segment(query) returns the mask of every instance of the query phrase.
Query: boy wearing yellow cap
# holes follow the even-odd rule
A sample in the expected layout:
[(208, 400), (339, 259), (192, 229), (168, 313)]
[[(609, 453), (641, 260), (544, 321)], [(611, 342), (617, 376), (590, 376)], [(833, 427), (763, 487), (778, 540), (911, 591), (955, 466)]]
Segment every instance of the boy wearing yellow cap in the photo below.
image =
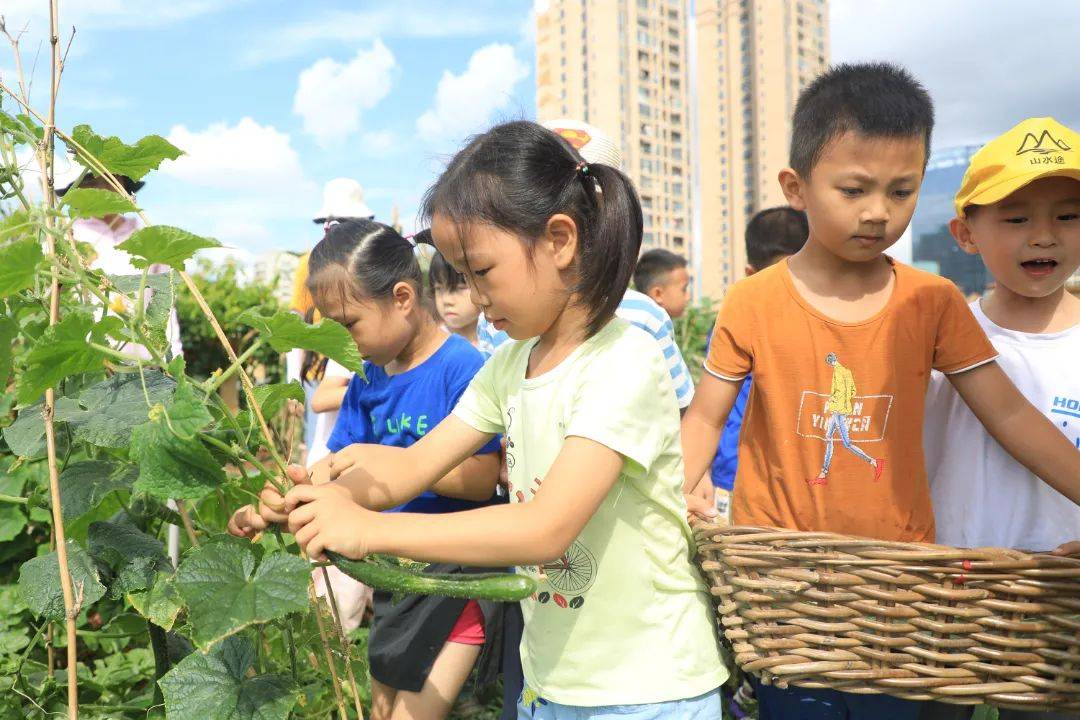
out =
[[(985, 145), (972, 159), (955, 200), (956, 214), (949, 229), (964, 252), (980, 255), (997, 282), (994, 288), (970, 307), (998, 352), (998, 363), (1022, 393), (1075, 445), (1080, 448), (1080, 299), (1067, 291), (1065, 285), (1080, 265), (1080, 134), (1050, 118), (1031, 118)], [(928, 393), (924, 444), (936, 518), (938, 542), (965, 547), (1000, 546), (1039, 551), (1052, 550), (1060, 544), (1080, 537), (1080, 509), (1013, 459), (989, 435), (943, 377), (934, 376)]]
[[(815, 79), (800, 95), (793, 115), (790, 164), (778, 177), (790, 205), (807, 213), (809, 234), (800, 252), (730, 288), (719, 313), (703, 375), (681, 426), (689, 507), (697, 511), (698, 487), (746, 375), (754, 377), (740, 439), (732, 518), (734, 524), (771, 526), (902, 541), (935, 541), (935, 524), (922, 449), (926, 390), (931, 369), (941, 370), (989, 432), (1028, 468), (1080, 503), (1080, 451), (1019, 393), (994, 361), (996, 353), (953, 283), (894, 261), (884, 254), (909, 224), (922, 179), (933, 123), (932, 104), (924, 89), (902, 68), (877, 64), (839, 65)], [(758, 687), (760, 720), (879, 720), (915, 720), (922, 709), (913, 701), (812, 688), (779, 688), (775, 684)]]

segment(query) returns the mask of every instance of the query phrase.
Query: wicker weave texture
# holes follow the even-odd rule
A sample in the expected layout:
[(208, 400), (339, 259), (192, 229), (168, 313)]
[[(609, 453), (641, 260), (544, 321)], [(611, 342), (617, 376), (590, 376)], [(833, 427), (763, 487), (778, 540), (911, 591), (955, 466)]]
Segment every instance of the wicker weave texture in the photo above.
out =
[(698, 559), (716, 604), (722, 631), (732, 645), (738, 665), (770, 684), (836, 689), (856, 693), (884, 693), (914, 700), (933, 700), (963, 704), (984, 703), (1031, 710), (1080, 711), (1080, 560), (991, 548), (964, 549), (759, 527), (702, 525), (696, 528)]

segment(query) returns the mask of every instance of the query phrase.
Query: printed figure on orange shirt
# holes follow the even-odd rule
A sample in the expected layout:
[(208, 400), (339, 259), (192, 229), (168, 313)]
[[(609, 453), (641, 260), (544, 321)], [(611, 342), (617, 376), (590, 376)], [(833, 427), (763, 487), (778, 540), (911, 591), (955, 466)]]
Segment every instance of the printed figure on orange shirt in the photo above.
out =
[(824, 410), (828, 415), (824, 436), (826, 446), (823, 466), (817, 478), (807, 481), (812, 485), (818, 484), (822, 485), (826, 484), (832, 461), (836, 433), (839, 432), (841, 441), (844, 447), (874, 467), (874, 481), (880, 480), (885, 464), (885, 458), (875, 459), (852, 443), (849, 435), (848, 418), (854, 411), (854, 401), (856, 397), (856, 387), (852, 372), (840, 363), (835, 353), (829, 353), (824, 360), (833, 368), (833, 373), (830, 394)]

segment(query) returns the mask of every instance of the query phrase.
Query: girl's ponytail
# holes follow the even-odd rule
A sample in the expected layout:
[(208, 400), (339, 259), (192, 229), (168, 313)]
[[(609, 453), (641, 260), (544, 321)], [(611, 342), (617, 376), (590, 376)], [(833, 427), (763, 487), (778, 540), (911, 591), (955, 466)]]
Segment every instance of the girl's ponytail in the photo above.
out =
[(586, 306), (590, 308), (587, 331), (590, 336), (603, 327), (613, 316), (629, 285), (638, 258), (643, 230), (642, 212), (637, 194), (629, 178), (619, 170), (608, 165), (579, 163), (575, 171), (580, 175), (587, 194), (595, 195), (595, 212), (587, 229), (586, 237), (580, 239), (579, 260), (579, 282), (575, 290)]

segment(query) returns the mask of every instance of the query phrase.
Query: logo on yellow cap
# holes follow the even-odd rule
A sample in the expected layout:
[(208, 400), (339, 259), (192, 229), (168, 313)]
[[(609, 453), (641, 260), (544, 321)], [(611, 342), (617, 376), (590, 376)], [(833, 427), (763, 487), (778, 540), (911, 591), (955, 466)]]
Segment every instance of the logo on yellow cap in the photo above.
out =
[(1037, 153), (1042, 155), (1054, 152), (1068, 151), (1072, 149), (1068, 144), (1061, 140), (1055, 139), (1048, 130), (1044, 129), (1037, 139), (1033, 133), (1027, 132), (1020, 146), (1015, 155), (1020, 155), (1031, 152)]

